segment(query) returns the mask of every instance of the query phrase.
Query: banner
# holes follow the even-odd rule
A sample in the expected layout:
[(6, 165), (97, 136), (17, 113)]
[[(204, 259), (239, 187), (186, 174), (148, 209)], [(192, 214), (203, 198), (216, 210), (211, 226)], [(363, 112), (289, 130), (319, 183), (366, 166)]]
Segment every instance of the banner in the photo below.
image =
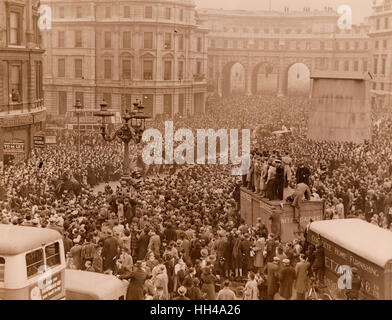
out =
[(44, 148), (45, 146), (45, 136), (41, 135), (36, 135), (33, 137), (34, 143), (34, 148)]
[(25, 153), (25, 142), (23, 141), (12, 141), (8, 142), (4, 142), (3, 145), (3, 154), (18, 154)]

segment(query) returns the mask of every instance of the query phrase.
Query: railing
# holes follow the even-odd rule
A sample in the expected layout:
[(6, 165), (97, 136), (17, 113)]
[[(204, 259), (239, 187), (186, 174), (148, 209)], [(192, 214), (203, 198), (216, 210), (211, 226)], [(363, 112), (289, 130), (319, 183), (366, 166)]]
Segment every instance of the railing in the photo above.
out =
[(20, 114), (27, 113), (29, 112), (36, 111), (43, 108), (44, 106), (44, 101), (43, 99), (39, 99), (33, 102), (13, 102), (9, 104), (6, 104), (0, 105), (0, 115), (7, 114), (15, 114), (13, 113)]

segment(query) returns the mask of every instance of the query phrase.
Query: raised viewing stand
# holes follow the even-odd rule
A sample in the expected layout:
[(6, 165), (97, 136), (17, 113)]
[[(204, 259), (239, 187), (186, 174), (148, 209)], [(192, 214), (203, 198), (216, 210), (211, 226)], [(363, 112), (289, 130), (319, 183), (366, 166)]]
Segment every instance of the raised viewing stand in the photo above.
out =
[[(299, 237), (294, 234), (294, 232), (298, 231), (298, 223), (293, 222), (294, 212), (294, 207), (287, 203), (279, 200), (270, 201), (266, 198), (262, 198), (258, 195), (252, 192), (246, 188), (242, 187), (241, 190), (241, 216), (247, 224), (253, 226), (257, 224), (257, 218), (260, 217), (262, 222), (267, 226), (268, 230), (271, 230), (271, 221), (269, 218), (273, 210), (274, 209), (278, 210), (281, 214), (282, 231), (281, 238), (284, 243)], [(300, 223), (303, 230), (312, 218), (313, 221), (322, 220), (324, 215), (324, 202), (318, 199), (311, 199), (313, 200), (303, 202), (301, 208), (301, 218)], [(285, 189), (284, 198), (288, 197), (293, 191), (289, 189)], [(283, 210), (279, 204), (283, 202), (284, 202)]]

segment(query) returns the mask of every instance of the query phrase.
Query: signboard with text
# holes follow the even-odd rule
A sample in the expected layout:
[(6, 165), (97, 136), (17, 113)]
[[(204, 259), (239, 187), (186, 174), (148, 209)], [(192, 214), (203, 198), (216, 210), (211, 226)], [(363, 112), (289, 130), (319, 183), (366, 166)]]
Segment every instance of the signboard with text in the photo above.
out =
[(45, 143), (48, 144), (56, 144), (57, 140), (56, 141), (56, 136), (46, 136), (45, 139)]
[(29, 296), (31, 300), (49, 300), (53, 298), (62, 292), (63, 284), (62, 274), (61, 273), (57, 273), (52, 276), (41, 284), (40, 283), (32, 285), (30, 288), (29, 292)]
[(25, 152), (25, 145), (24, 141), (12, 141), (8, 142), (4, 142), (3, 145), (3, 154), (24, 154)]
[(34, 148), (44, 148), (45, 146), (45, 136), (41, 135), (35, 135), (33, 139), (34, 139)]

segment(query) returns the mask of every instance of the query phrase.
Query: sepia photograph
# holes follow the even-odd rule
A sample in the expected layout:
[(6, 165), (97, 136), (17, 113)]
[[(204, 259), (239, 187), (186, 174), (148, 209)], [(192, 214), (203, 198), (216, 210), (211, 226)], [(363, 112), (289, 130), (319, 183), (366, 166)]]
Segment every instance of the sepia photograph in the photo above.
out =
[(146, 313), (142, 318), (167, 317), (244, 316), (247, 301), (278, 304), (287, 299), (311, 305), (310, 300), (392, 300), (392, 0), (12, 0), (0, 0), (0, 300), (145, 300), (148, 304), (132, 305)]

